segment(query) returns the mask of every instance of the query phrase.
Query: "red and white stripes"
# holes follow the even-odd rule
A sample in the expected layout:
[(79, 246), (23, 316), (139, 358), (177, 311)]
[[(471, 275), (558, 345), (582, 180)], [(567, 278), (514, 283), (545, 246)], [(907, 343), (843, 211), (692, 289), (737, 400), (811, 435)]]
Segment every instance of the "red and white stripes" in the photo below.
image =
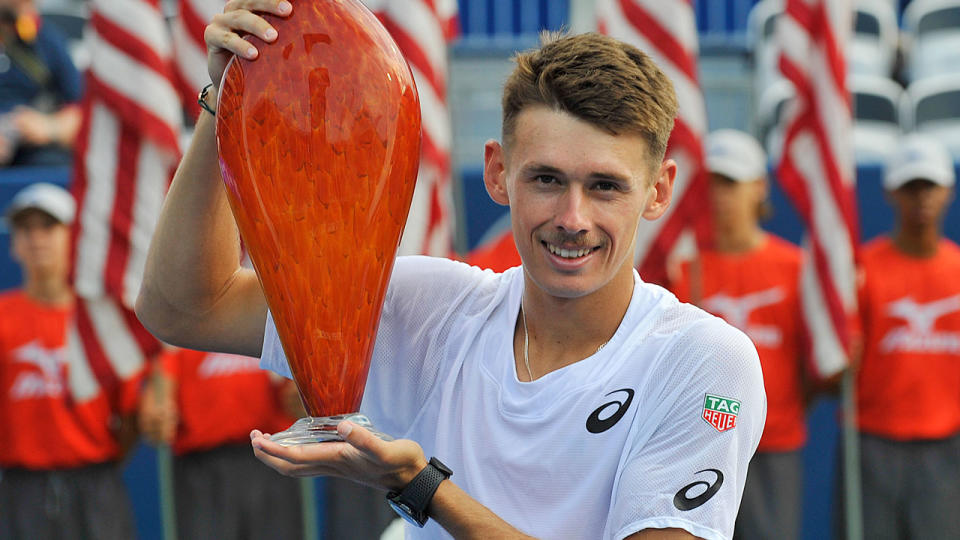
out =
[(80, 377), (71, 381), (74, 398), (95, 396), (97, 386), (111, 393), (116, 382), (136, 373), (159, 345), (140, 325), (131, 311), (140, 285), (148, 246), (167, 188), (180, 157), (179, 138), (181, 119), (181, 101), (175, 89), (169, 34), (157, 0), (129, 0), (122, 2), (93, 0), (90, 35), (91, 65), (88, 71), (83, 123), (77, 145), (72, 190), (78, 202), (78, 216), (74, 228), (74, 283), (79, 299), (76, 326), (71, 332), (83, 346), (70, 345), (72, 351), (82, 351), (94, 377)]
[(706, 179), (702, 141), (707, 129), (706, 111), (697, 73), (698, 40), (693, 7), (689, 0), (598, 0), (598, 31), (634, 45), (649, 55), (673, 82), (679, 103), (679, 112), (668, 145), (667, 156), (678, 163), (678, 174), (674, 184), (673, 201), (667, 213), (656, 221), (643, 223), (639, 229), (636, 263), (643, 280), (664, 284), (667, 280), (667, 260), (679, 246), (685, 232), (692, 231), (703, 241), (709, 233), (709, 222)]
[(196, 97), (200, 89), (210, 81), (207, 69), (207, 52), (204, 37), (204, 29), (213, 16), (222, 11), (226, 0), (178, 0), (178, 15), (171, 20), (171, 28), (175, 66), (176, 83), (185, 107), (194, 118), (199, 112), (199, 107), (196, 102)]
[(858, 237), (851, 125), (851, 106), (847, 88), (844, 48), (851, 25), (852, 9), (849, 0), (787, 0), (784, 14), (778, 20), (777, 36), (781, 46), (780, 71), (796, 88), (796, 101), (787, 109), (784, 147), (778, 173), (781, 183), (807, 226), (808, 233), (804, 242), (808, 255), (802, 277), (802, 294), (805, 322), (811, 339), (813, 366), (821, 376), (831, 376), (846, 367), (850, 342), (849, 323), (856, 311), (855, 248)]
[(408, 219), (400, 245), (399, 254), (423, 254), (447, 256), (451, 251), (455, 220), (451, 187), (452, 167), (450, 155), (452, 138), (447, 96), (447, 75), (448, 71), (447, 44), (457, 33), (457, 0), (368, 0), (364, 4), (375, 13), (397, 43), (408, 61), (417, 83), (422, 113), (422, 153), (417, 185)]

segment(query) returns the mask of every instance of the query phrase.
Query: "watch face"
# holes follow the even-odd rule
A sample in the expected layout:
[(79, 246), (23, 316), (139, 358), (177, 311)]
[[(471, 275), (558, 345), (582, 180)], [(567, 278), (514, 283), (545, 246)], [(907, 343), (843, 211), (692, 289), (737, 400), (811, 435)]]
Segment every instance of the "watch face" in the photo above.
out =
[(407, 522), (419, 528), (423, 528), (424, 524), (417, 521), (413, 516), (410, 508), (404, 504), (388, 498), (388, 503), (395, 512)]

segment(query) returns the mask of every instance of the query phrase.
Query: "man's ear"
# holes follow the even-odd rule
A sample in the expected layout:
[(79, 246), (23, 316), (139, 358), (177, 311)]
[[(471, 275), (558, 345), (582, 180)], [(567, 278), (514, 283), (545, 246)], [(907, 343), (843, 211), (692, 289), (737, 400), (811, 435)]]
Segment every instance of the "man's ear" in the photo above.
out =
[(677, 172), (677, 165), (675, 161), (671, 159), (666, 159), (661, 164), (657, 172), (656, 180), (651, 187), (654, 191), (653, 195), (646, 205), (642, 213), (642, 217), (648, 220), (654, 220), (662, 216), (669, 207), (672, 199), (673, 186)]
[(500, 205), (509, 206), (509, 197), (506, 186), (506, 178), (504, 150), (501, 144), (494, 140), (489, 140), (485, 143), (484, 152), (484, 183), (487, 191), (493, 201)]

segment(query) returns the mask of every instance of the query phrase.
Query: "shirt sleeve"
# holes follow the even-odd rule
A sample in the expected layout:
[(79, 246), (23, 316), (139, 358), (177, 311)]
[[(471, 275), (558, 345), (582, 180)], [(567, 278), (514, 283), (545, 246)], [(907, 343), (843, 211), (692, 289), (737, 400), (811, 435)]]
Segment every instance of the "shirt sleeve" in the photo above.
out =
[(638, 437), (638, 445), (628, 452), (615, 485), (608, 527), (617, 540), (647, 528), (680, 528), (705, 539), (731, 539), (749, 462), (761, 437), (766, 413), (766, 400), (759, 360), (754, 346), (744, 334), (716, 318), (703, 319), (682, 335), (664, 357), (669, 366), (659, 386), (650, 390), (658, 398), (647, 403), (659, 403), (644, 421), (654, 425), (650, 437)]

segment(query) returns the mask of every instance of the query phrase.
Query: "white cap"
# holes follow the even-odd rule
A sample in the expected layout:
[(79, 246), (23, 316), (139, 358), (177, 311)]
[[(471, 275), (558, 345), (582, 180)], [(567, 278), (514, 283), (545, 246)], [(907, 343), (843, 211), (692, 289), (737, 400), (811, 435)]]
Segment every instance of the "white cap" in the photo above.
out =
[(890, 160), (886, 163), (883, 185), (886, 190), (893, 191), (913, 180), (920, 179), (928, 180), (943, 187), (952, 187), (955, 182), (954, 163), (949, 153), (938, 139), (928, 134), (912, 133), (901, 138), (895, 151)]
[(53, 184), (41, 182), (29, 185), (21, 190), (14, 196), (6, 210), (5, 215), (7, 220), (11, 220), (16, 214), (29, 209), (34, 209), (42, 211), (48, 214), (64, 224), (71, 224), (75, 216), (76, 204), (72, 195), (66, 190)]
[(758, 180), (767, 177), (767, 157), (759, 142), (752, 136), (744, 132), (731, 129), (723, 129), (712, 132), (707, 136), (706, 145), (706, 164), (709, 171), (725, 176), (733, 180), (742, 182)]

